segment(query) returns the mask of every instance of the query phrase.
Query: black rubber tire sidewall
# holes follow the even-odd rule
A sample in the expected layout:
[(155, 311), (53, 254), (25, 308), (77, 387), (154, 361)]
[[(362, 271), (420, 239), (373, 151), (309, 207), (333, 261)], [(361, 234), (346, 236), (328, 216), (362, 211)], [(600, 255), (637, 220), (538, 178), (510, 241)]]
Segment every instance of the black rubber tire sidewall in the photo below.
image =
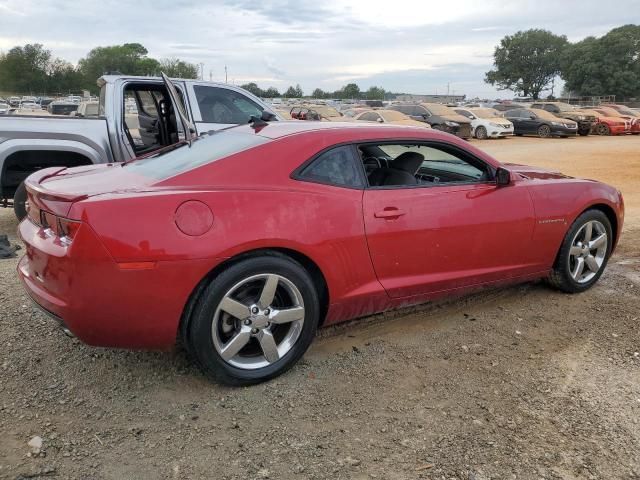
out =
[(27, 215), (26, 203), (27, 201), (27, 192), (26, 187), (23, 181), (17, 188), (14, 195), (13, 202), (13, 206), (14, 212), (18, 220), (23, 220)]
[[(544, 138), (548, 138), (552, 136), (551, 128), (547, 125), (542, 125), (538, 128), (537, 132), (539, 137)], [(546, 132), (547, 130), (548, 128), (548, 134), (544, 134), (541, 132), (545, 131)]]
[[(320, 312), (318, 296), (313, 282), (307, 271), (297, 262), (285, 256), (272, 255), (249, 258), (233, 265), (219, 274), (204, 291), (196, 305), (188, 330), (187, 341), (189, 345), (188, 349), (195, 358), (204, 373), (220, 383), (237, 386), (254, 384), (269, 380), (287, 371), (299, 360), (306, 351), (314, 338), (319, 320)], [(237, 368), (225, 362), (216, 351), (211, 335), (211, 324), (216, 308), (226, 292), (242, 279), (262, 273), (274, 273), (284, 276), (294, 283), (302, 295), (305, 309), (305, 318), (302, 331), (296, 343), (286, 355), (272, 365), (256, 370), (245, 370)]]
[[(482, 126), (478, 126), (476, 130), (476, 138), (479, 139), (484, 140), (482, 139), (487, 139), (488, 135), (487, 134), (486, 128)], [(477, 132), (483, 132), (483, 134), (481, 135)]]
[[(568, 293), (578, 293), (586, 290), (592, 287), (599, 279), (606, 267), (611, 253), (612, 246), (614, 241), (611, 224), (607, 216), (602, 211), (593, 209), (581, 214), (574, 222), (566, 234), (560, 249), (550, 277), (550, 282), (557, 288)], [(607, 246), (607, 252), (602, 266), (596, 275), (588, 282), (581, 284), (575, 281), (570, 275), (568, 263), (569, 251), (571, 247), (571, 242), (578, 231), (586, 222), (592, 220), (596, 220), (602, 223), (605, 227), (608, 239)]]

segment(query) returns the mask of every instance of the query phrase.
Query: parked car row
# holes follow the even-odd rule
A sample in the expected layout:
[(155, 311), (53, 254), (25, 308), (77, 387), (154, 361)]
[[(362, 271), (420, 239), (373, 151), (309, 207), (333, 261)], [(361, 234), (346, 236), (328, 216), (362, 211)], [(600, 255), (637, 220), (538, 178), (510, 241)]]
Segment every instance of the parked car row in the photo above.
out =
[[(499, 138), (511, 136), (534, 135), (544, 138), (554, 137), (585, 136), (592, 134), (604, 135), (635, 134), (640, 133), (640, 112), (623, 105), (609, 104), (583, 108), (577, 108), (569, 104), (561, 102), (540, 101), (530, 104), (520, 103), (496, 104), (501, 109), (484, 107), (480, 105), (450, 106), (434, 103), (413, 103), (407, 102), (391, 103), (383, 107), (373, 107), (366, 105), (345, 105), (342, 111), (329, 105), (307, 104), (296, 105), (288, 110), (278, 109), (284, 118), (321, 121), (365, 121), (382, 123), (405, 124), (409, 125), (411, 121), (467, 139), (473, 137), (478, 139)], [(389, 112), (396, 112), (395, 117)]]

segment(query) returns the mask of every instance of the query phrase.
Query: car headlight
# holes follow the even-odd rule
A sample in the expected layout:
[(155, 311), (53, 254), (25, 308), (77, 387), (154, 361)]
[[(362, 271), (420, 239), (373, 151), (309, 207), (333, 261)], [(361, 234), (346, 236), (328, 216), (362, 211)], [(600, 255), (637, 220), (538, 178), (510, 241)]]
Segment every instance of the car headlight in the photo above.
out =
[(552, 121), (551, 124), (555, 126), (563, 126), (563, 124), (559, 122), (556, 122)]
[(498, 128), (503, 127), (503, 125), (496, 123), (490, 122), (489, 125), (493, 127), (497, 127)]
[(459, 123), (451, 121), (444, 121), (445, 125), (451, 127), (459, 127)]
[(578, 115), (578, 120), (582, 121), (585, 120), (585, 116), (581, 116), (583, 115), (579, 116)]

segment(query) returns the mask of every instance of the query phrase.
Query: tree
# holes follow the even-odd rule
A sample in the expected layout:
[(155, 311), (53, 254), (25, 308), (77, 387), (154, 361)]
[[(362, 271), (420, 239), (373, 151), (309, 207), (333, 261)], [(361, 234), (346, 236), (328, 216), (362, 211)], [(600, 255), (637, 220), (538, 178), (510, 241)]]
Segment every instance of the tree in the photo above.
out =
[(315, 89), (314, 89), (311, 95), (312, 98), (320, 99), (325, 98), (327, 94), (322, 89), (318, 88), (317, 88)]
[(345, 86), (341, 89), (342, 93), (342, 98), (347, 99), (359, 99), (361, 95), (361, 91), (358, 85), (354, 83), (350, 83)]
[(511, 90), (517, 94), (521, 94), (538, 99), (540, 94), (560, 72), (562, 56), (568, 43), (566, 36), (558, 36), (548, 31), (539, 29), (532, 29), (525, 31), (518, 31), (516, 34), (504, 37), (494, 51), (494, 69), (486, 73), (485, 81), (501, 90)]
[(242, 88), (259, 97), (264, 97), (265, 92), (261, 89), (259, 87), (256, 83), (252, 82), (247, 84), (241, 85), (241, 89)]
[(16, 92), (30, 93), (43, 92), (47, 86), (47, 70), (51, 57), (51, 52), (47, 50), (40, 44), (28, 44), (23, 47), (17, 46), (12, 48), (5, 54), (0, 54), (0, 85), (2, 85), (4, 90)]
[(87, 56), (79, 61), (78, 67), (84, 79), (85, 86), (88, 88), (95, 88), (95, 83), (98, 78), (108, 72), (116, 72), (127, 75), (137, 75), (146, 76), (159, 74), (160, 64), (157, 60), (147, 57), (148, 52), (146, 48), (138, 43), (130, 43), (121, 45), (102, 47), (95, 48), (89, 52)]
[(291, 86), (287, 89), (283, 95), (284, 97), (289, 98), (300, 98), (304, 96), (303, 90), (299, 84), (297, 84), (296, 87)]
[(267, 98), (277, 98), (281, 96), (280, 92), (274, 87), (269, 87), (264, 93), (264, 97)]
[(626, 25), (621, 27), (613, 29), (601, 38), (590, 37), (569, 46), (563, 56), (561, 76), (565, 82), (565, 88), (570, 92), (583, 96), (614, 95), (622, 97), (640, 97), (640, 25)]
[(376, 86), (372, 86), (366, 91), (365, 95), (366, 99), (373, 100), (384, 100), (385, 94), (385, 90), (381, 88)]
[(160, 71), (165, 73), (167, 76), (175, 78), (194, 79), (198, 79), (199, 75), (199, 71), (198, 66), (175, 58), (164, 58), (159, 61), (159, 65)]

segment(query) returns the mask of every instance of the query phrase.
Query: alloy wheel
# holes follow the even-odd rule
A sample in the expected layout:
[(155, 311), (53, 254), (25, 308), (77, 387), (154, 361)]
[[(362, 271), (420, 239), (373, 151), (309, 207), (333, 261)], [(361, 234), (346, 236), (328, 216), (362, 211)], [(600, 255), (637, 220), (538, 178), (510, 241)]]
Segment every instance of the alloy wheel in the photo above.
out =
[(574, 281), (581, 284), (589, 282), (600, 270), (604, 263), (607, 253), (608, 239), (605, 226), (599, 221), (595, 220), (591, 220), (584, 224), (578, 231), (572, 240), (568, 258), (569, 266), (569, 272)]
[(547, 138), (551, 136), (551, 130), (549, 126), (547, 125), (541, 125), (538, 129), (538, 133), (540, 137), (545, 138)]
[(305, 309), (301, 292), (290, 280), (280, 275), (269, 273), (251, 276), (237, 283), (226, 293), (215, 311), (212, 324), (212, 339), (216, 351), (225, 362), (237, 368), (250, 370), (262, 368), (277, 362), (291, 350), (300, 336), (305, 318)]

